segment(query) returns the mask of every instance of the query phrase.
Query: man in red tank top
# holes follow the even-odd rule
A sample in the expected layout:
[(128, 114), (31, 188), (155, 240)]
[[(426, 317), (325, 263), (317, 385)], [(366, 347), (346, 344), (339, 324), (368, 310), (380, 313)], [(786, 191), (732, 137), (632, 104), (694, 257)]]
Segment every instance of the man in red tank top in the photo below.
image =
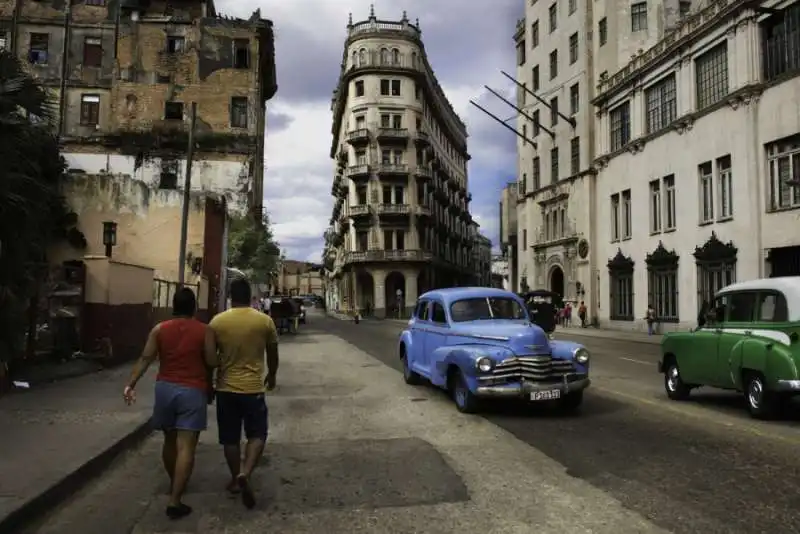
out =
[(195, 294), (189, 288), (180, 288), (173, 298), (173, 318), (157, 325), (151, 330), (141, 357), (134, 367), (130, 380), (123, 394), (128, 405), (135, 401), (135, 386), (150, 364), (158, 357), (160, 366), (155, 387), (155, 401), (152, 419), (154, 427), (164, 432), (162, 459), (171, 481), (170, 499), (165, 513), (172, 519), (178, 519), (191, 513), (192, 509), (181, 500), (192, 471), (199, 433), (207, 428), (207, 415), (208, 395), (211, 387), (209, 370), (217, 365), (216, 345), (214, 335), (206, 325), (193, 318), (196, 310)]

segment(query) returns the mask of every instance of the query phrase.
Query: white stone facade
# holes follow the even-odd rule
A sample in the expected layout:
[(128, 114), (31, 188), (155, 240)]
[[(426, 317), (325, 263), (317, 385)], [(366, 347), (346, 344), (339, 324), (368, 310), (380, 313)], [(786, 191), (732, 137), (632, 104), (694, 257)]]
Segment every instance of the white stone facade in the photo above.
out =
[[(599, 322), (616, 328), (641, 329), (648, 304), (655, 306), (664, 330), (694, 326), (701, 302), (726, 283), (774, 275), (800, 274), (800, 247), (799, 221), (800, 189), (787, 185), (786, 180), (800, 178), (800, 79), (790, 74), (797, 71), (800, 42), (795, 33), (776, 50), (790, 58), (791, 65), (765, 64), (763, 25), (770, 16), (739, 8), (743, 2), (716, 1), (701, 12), (693, 30), (686, 28), (673, 38), (682, 55), (672, 52), (661, 43), (601, 87), (598, 103), (597, 168), (597, 245), (600, 271)], [(649, 254), (657, 254), (663, 260), (647, 267)], [(771, 8), (785, 9), (789, 3), (769, 3)]]

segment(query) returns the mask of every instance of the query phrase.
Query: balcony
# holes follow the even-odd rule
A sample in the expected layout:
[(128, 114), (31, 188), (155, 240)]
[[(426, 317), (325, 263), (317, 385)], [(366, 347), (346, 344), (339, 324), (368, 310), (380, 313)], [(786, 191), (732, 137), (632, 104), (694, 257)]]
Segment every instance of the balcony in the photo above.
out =
[(409, 173), (408, 165), (404, 164), (388, 163), (381, 163), (378, 168), (378, 175), (391, 176), (405, 175)]
[(345, 263), (357, 263), (380, 262), (388, 261), (395, 262), (424, 262), (431, 261), (433, 257), (431, 252), (420, 250), (369, 250), (371, 251), (348, 252), (345, 256)]
[(430, 207), (426, 204), (420, 203), (414, 207), (414, 214), (419, 218), (430, 218), (432, 215), (432, 211)]
[(575, 227), (574, 222), (567, 220), (563, 226), (557, 225), (554, 227), (540, 227), (536, 229), (535, 236), (536, 241), (531, 245), (535, 250), (539, 250), (551, 246), (570, 243), (578, 240), (580, 234)]
[(415, 169), (415, 177), (425, 180), (432, 180), (433, 176), (432, 169), (428, 166), (424, 166), (418, 165)]
[(409, 137), (409, 132), (407, 129), (399, 128), (392, 128), (382, 127), (378, 129), (377, 138), (381, 144), (394, 144), (407, 145)]
[(352, 205), (348, 208), (347, 213), (348, 217), (353, 219), (366, 217), (370, 216), (370, 212), (369, 205), (365, 204), (358, 204), (356, 205)]
[(363, 146), (369, 143), (370, 138), (369, 134), (369, 130), (365, 128), (361, 128), (351, 131), (346, 134), (346, 138), (347, 142), (353, 146)]
[(426, 147), (430, 146), (431, 141), (428, 133), (424, 131), (418, 130), (415, 134), (414, 139), (416, 144), (422, 147)]
[(398, 204), (384, 203), (377, 206), (377, 211), (380, 216), (384, 216), (388, 217), (393, 216), (408, 216), (411, 212), (411, 206), (407, 204)]
[(355, 180), (361, 180), (368, 179), (371, 171), (370, 166), (366, 164), (359, 164), (348, 167), (346, 170), (345, 176), (350, 179)]

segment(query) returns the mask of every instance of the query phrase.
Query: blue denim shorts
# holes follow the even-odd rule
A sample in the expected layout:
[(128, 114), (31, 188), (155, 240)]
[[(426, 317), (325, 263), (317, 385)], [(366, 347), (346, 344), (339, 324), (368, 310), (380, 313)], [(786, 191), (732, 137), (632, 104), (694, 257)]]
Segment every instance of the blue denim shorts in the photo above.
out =
[(155, 401), (153, 410), (152, 423), (155, 429), (164, 431), (171, 430), (204, 431), (207, 427), (207, 393), (200, 389), (158, 380), (155, 385)]

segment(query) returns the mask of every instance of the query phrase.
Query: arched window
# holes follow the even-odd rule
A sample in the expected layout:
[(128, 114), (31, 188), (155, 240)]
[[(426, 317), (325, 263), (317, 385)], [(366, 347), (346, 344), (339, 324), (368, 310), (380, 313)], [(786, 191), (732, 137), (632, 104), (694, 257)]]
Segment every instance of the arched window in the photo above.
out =
[(352, 55), (352, 62), (351, 66), (356, 67), (354, 66), (358, 66), (358, 52), (354, 51)]
[(380, 51), (380, 61), (382, 65), (386, 65), (389, 64), (389, 60), (390, 58), (389, 54), (389, 50), (383, 47)]
[(413, 67), (417, 67), (417, 54), (414, 52), (411, 57), (412, 59), (412, 65)]
[(366, 49), (362, 48), (359, 52), (359, 65), (362, 66), (366, 65)]
[(397, 65), (401, 64), (400, 63), (400, 54), (399, 50), (396, 48), (392, 50), (392, 64)]

